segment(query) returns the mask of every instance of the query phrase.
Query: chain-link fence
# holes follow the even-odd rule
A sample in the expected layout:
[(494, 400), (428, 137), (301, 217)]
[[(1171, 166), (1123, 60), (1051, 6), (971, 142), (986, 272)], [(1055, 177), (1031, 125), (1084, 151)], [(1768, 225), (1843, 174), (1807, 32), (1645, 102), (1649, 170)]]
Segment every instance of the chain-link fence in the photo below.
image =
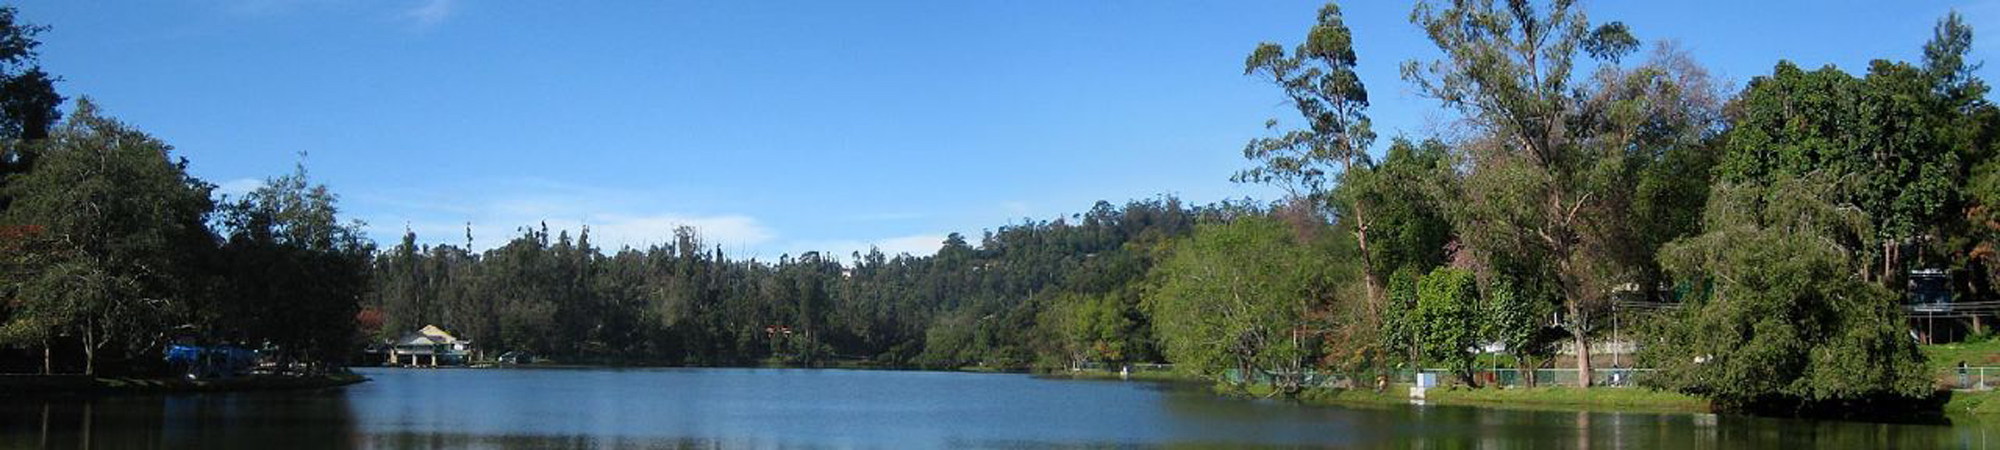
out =
[[(1500, 368), (1502, 369), (1479, 369), (1474, 371), (1472, 377), (1473, 382), (1480, 386), (1519, 387), (1528, 386), (1532, 378), (1533, 386), (1575, 386), (1579, 377), (1577, 369), (1553, 368), (1525, 370)], [(1595, 368), (1590, 373), (1592, 386), (1617, 387), (1627, 387), (1636, 386), (1639, 379), (1652, 373), (1656, 369), (1636, 368)], [(1455, 373), (1442, 369), (1425, 369), (1424, 372), (1438, 374), (1438, 379), (1445, 383), (1453, 385), (1461, 385), (1465, 382)], [(2000, 371), (1996, 371), (1994, 375), (2000, 375)]]
[(1941, 380), (1941, 384), (1951, 389), (1958, 390), (1990, 390), (2000, 386), (2000, 367), (1990, 366), (1969, 366), (1955, 368)]
[[(1534, 387), (1576, 386), (1578, 370), (1571, 368), (1550, 368), (1525, 370), (1506, 368), (1484, 368), (1473, 371), (1472, 381), (1480, 387), (1528, 387), (1531, 373)], [(1591, 371), (1592, 386), (1609, 387), (1631, 387), (1656, 370), (1647, 368), (1596, 368)], [(1350, 374), (1316, 371), (1308, 371), (1299, 378), (1305, 385), (1319, 387), (1342, 387), (1373, 386), (1375, 374)], [(1442, 386), (1462, 386), (1466, 383), (1457, 373), (1441, 368), (1427, 368), (1420, 371), (1406, 370), (1394, 370), (1378, 373), (1392, 383), (1416, 384), (1418, 372), (1435, 374), (1435, 379)], [(1161, 373), (1172, 372), (1175, 368), (1170, 364), (1121, 364), (1083, 363), (1077, 369), (1137, 374), (1146, 372)], [(1985, 389), (1989, 386), (2000, 386), (2000, 367), (1971, 368), (1964, 385)], [(1233, 382), (1269, 383), (1272, 375), (1260, 372), (1252, 373), (1248, 381), (1238, 370), (1229, 369), (1224, 376)], [(1361, 380), (1351, 380), (1349, 376), (1363, 376)]]

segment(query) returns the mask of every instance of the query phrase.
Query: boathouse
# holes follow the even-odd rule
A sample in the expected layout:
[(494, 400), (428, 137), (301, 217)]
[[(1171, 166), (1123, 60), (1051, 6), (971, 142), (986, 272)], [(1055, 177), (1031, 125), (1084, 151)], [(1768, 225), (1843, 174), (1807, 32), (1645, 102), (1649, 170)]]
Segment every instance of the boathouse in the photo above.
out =
[(418, 366), (464, 365), (470, 361), (473, 350), (472, 341), (459, 339), (434, 325), (427, 325), (419, 330), (404, 335), (390, 342), (386, 363), (389, 365)]

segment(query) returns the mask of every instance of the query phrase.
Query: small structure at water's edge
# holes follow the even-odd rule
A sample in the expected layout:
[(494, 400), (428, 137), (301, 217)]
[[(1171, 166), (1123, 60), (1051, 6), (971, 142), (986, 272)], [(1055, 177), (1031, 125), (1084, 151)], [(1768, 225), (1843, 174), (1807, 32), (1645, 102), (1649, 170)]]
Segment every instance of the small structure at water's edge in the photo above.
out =
[(173, 344), (167, 350), (164, 356), (169, 365), (179, 374), (190, 380), (202, 379), (231, 378), (249, 371), (258, 361), (258, 355), (256, 351), (230, 345), (205, 346), (182, 344)]
[(1438, 387), (1438, 374), (1433, 372), (1428, 372), (1418, 371), (1416, 378), (1416, 383), (1409, 388), (1409, 403), (1416, 405), (1425, 405), (1427, 398), (1427, 391), (1434, 388)]
[(387, 343), (388, 347), (382, 351), (386, 354), (386, 364), (393, 366), (426, 366), (465, 365), (470, 361), (474, 348), (470, 340), (458, 339), (435, 325), (427, 325), (417, 331), (409, 333)]

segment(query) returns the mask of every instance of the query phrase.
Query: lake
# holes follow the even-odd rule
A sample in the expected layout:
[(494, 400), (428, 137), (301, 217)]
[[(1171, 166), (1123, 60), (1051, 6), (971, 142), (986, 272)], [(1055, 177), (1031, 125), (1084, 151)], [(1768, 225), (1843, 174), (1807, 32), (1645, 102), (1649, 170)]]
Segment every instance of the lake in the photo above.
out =
[(1791, 420), (1702, 414), (1546, 411), (1430, 406), (1343, 408), (1221, 398), (1194, 387), (1134, 382), (1054, 380), (1016, 374), (782, 369), (593, 369), (587, 370), (361, 369), (373, 382), (321, 392), (207, 394), (77, 399), (8, 399), (0, 405), (0, 448), (364, 448), (831, 447), (836, 448), (1254, 446), (1481, 448), (1747, 448), (1983, 448), (2000, 445), (2000, 425), (1963, 418), (1950, 425), (1913, 425)]

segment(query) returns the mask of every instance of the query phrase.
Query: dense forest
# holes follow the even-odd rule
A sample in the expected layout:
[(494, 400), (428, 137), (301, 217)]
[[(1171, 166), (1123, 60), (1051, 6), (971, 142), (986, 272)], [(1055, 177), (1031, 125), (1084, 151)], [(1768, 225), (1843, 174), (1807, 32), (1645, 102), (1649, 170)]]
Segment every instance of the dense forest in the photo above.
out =
[(1376, 142), (1352, 34), (1337, 5), (1327, 4), (1298, 43), (1249, 45), (1242, 74), (1269, 84), (1295, 111), (1243, 146), (1244, 166), (1233, 181), (1281, 187), (1283, 198), (1190, 205), (1171, 197), (1095, 205), (1081, 214), (1003, 225), (972, 241), (953, 233), (933, 255), (810, 252), (763, 261), (726, 254), (691, 228), (672, 229), (670, 243), (646, 248), (600, 249), (588, 231), (527, 225), (501, 246), (420, 245), (414, 233), (380, 249), (338, 216), (336, 196), (298, 169), (239, 199), (219, 197), (161, 142), (79, 100), (65, 119), (52, 77), (35, 66), (35, 35), (47, 29), (0, 16), (0, 137), (6, 144), (0, 202), (0, 365), (11, 371), (152, 371), (165, 342), (237, 343), (313, 367), (337, 367), (370, 344), (431, 323), (476, 342), (485, 352), (519, 351), (562, 363), (661, 365), (772, 365), (1011, 370), (1159, 361), (1227, 385), (1266, 383), (1289, 395), (1322, 384), (1324, 374), (1351, 380), (1415, 368), (1440, 368), (1473, 385), (1476, 352), (1495, 347), (1521, 369), (1570, 364), (1589, 385), (1593, 347), (1615, 322), (1630, 324), (1648, 386), (1701, 395), (1726, 408), (1802, 410), (1817, 405), (1928, 397), (1934, 390), (1902, 310), (1912, 270), (1943, 270), (1962, 298), (1989, 299), (2000, 267), (2000, 153), (1995, 153), (2000, 117), (1970, 55), (1973, 31), (1956, 12), (1938, 21), (1917, 62), (1876, 60), (1857, 75), (1832, 66), (1808, 70), (1783, 60), (1733, 93), (1670, 40), (1649, 44), (1622, 21), (1593, 22), (1574, 1), (1417, 1), (1409, 18), (1438, 50), (1436, 59), (1400, 62), (1405, 85), (1454, 119), (1423, 135)]
[[(878, 250), (841, 256), (811, 252), (767, 262), (731, 258), (690, 228), (677, 229), (671, 244), (605, 251), (591, 244), (588, 228), (573, 235), (532, 226), (500, 247), (477, 254), (455, 245), (419, 246), (413, 233), (374, 259), (375, 288), (367, 301), (366, 324), (377, 336), (388, 337), (436, 323), (493, 351), (518, 350), (566, 362), (720, 365), (771, 363), (817, 365), (841, 362), (900, 367), (955, 368), (971, 364), (1016, 369), (1039, 363), (1069, 363), (1062, 359), (1157, 360), (1137, 289), (1164, 246), (1202, 224), (1262, 212), (1251, 206), (1190, 207), (1171, 197), (1116, 206), (1101, 202), (1086, 215), (1006, 226), (984, 236), (976, 245), (954, 233), (933, 256), (886, 255)], [(1089, 344), (1062, 342), (1058, 322), (1089, 334)]]

